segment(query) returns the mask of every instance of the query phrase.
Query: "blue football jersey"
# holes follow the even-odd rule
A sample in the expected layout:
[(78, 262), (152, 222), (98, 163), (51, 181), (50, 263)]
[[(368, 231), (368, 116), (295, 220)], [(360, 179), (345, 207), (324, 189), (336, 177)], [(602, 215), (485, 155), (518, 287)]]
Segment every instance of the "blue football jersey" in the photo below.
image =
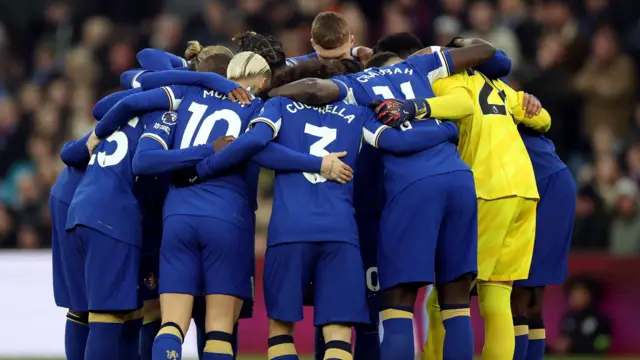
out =
[[(410, 57), (406, 60), (395, 65), (368, 69), (363, 72), (336, 77), (332, 79), (340, 88), (342, 97), (364, 106), (368, 105), (371, 101), (396, 98), (409, 99), (435, 97), (430, 84), (440, 78), (449, 76), (453, 70), (447, 52)], [(427, 177), (459, 170), (470, 171), (469, 167), (461, 160), (456, 145), (451, 142), (444, 142), (430, 149), (400, 156), (387, 153), (383, 157), (385, 172), (385, 186), (388, 201), (406, 187), (417, 180)], [(414, 128), (432, 126), (428, 121), (414, 121), (403, 126), (403, 130), (410, 131)]]
[[(330, 181), (316, 173), (278, 172), (275, 179), (274, 201), (269, 229), (268, 246), (291, 242), (325, 242), (329, 241), (346, 242), (358, 245), (358, 233), (354, 215), (354, 198), (352, 182), (343, 185)], [(253, 122), (266, 122), (278, 133), (275, 142), (299, 152), (305, 152), (321, 157), (333, 152), (347, 151), (347, 155), (340, 160), (354, 168), (361, 144), (363, 127), (367, 122), (373, 127), (379, 126), (368, 109), (341, 101), (323, 106), (310, 106), (282, 97), (277, 97), (266, 102), (262, 112)]]
[(142, 213), (134, 192), (136, 178), (132, 171), (132, 161), (138, 141), (146, 124), (150, 124), (157, 118), (175, 118), (176, 114), (162, 111), (155, 111), (132, 119), (125, 125), (101, 142), (96, 148), (93, 153), (85, 174), (77, 189), (70, 205), (67, 222), (67, 230), (71, 229), (78, 225), (82, 225), (93, 228), (116, 239), (137, 246), (141, 246), (139, 232), (142, 220)]
[[(170, 132), (164, 130), (164, 125), (159, 123), (150, 125), (152, 131), (156, 131), (154, 138), (164, 144), (166, 149), (182, 149), (204, 144), (210, 144), (219, 137), (227, 135), (237, 137), (245, 131), (250, 121), (255, 117), (262, 107), (262, 101), (256, 98), (251, 104), (246, 106), (229, 100), (225, 94), (197, 86), (174, 85), (163, 88), (170, 100), (173, 109), (177, 109), (178, 116), (174, 131)], [(253, 229), (253, 211), (256, 207), (255, 190), (259, 168), (252, 166), (239, 166), (226, 174), (189, 187), (179, 188), (171, 187), (165, 200), (164, 217), (176, 214), (217, 217), (248, 229)]]
[(67, 204), (70, 204), (77, 188), (81, 181), (85, 173), (85, 169), (70, 166), (66, 166), (60, 174), (51, 189), (51, 196)]
[(519, 124), (518, 128), (522, 139), (529, 155), (537, 182), (558, 171), (567, 167), (565, 163), (561, 160), (555, 151), (555, 146), (552, 141), (536, 131), (525, 127)]

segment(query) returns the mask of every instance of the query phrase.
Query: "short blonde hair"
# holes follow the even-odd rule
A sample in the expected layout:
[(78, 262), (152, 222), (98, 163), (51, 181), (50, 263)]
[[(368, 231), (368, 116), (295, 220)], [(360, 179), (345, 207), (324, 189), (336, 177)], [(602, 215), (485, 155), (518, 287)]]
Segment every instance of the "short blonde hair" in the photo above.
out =
[(227, 78), (232, 79), (244, 78), (254, 76), (261, 75), (270, 76), (271, 72), (268, 63), (261, 55), (248, 51), (237, 53), (231, 60), (227, 69)]

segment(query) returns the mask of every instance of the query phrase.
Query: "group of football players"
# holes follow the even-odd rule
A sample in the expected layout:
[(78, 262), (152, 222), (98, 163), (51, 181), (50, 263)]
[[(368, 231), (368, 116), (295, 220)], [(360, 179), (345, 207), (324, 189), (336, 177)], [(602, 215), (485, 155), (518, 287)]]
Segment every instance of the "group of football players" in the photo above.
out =
[[(238, 51), (190, 42), (183, 58), (154, 49), (142, 49), (137, 57), (141, 67), (121, 74), (123, 90), (101, 99), (93, 109), (97, 123), (92, 132), (63, 146), (61, 157), (66, 166), (51, 191), (55, 304), (68, 309), (64, 344), (68, 360), (181, 359), (183, 338), (193, 317), (197, 325), (200, 359), (234, 359), (237, 353), (237, 320), (253, 316), (254, 242), (257, 178), (261, 166), (275, 170), (274, 200), (268, 235), (263, 284), (269, 325), (269, 360), (299, 359), (293, 342), (294, 324), (302, 319), (304, 305), (314, 306), (317, 359), (407, 360), (414, 359), (413, 312), (419, 288), (434, 283), (427, 305), (430, 323), (423, 359), (473, 359), (473, 337), (469, 306), (470, 293), (477, 293), (485, 328), (483, 358), (494, 360), (542, 360), (545, 344), (542, 304), (544, 286), (564, 281), (575, 203), (575, 187), (571, 176), (544, 135), (552, 120), (534, 96), (513, 90), (502, 78), (509, 74), (510, 58), (482, 40), (456, 38), (444, 47), (425, 47), (412, 33), (393, 34), (379, 40), (375, 48), (357, 47), (342, 15), (326, 11), (313, 19), (311, 41), (315, 53), (287, 60), (278, 41), (271, 36), (248, 32), (237, 36)], [(356, 342), (352, 351), (352, 328)]]

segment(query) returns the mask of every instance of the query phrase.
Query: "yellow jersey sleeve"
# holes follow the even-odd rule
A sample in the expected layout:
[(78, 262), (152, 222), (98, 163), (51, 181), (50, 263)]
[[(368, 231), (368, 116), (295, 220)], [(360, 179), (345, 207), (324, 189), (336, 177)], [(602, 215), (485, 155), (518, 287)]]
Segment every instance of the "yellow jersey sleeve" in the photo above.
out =
[(441, 119), (457, 120), (474, 114), (474, 105), (472, 96), (472, 92), (467, 85), (464, 77), (458, 73), (449, 77), (440, 79), (432, 83), (432, 88), (436, 97), (428, 99), (427, 102), (431, 110), (430, 117)]
[(512, 88), (503, 82), (496, 82), (498, 87), (505, 92), (506, 96), (508, 102), (515, 121), (535, 130), (542, 133), (547, 132), (551, 126), (551, 118), (549, 114), (545, 109), (541, 109), (541, 113), (530, 118), (525, 117), (525, 111), (522, 107), (524, 96), (524, 92), (521, 91), (517, 92)]

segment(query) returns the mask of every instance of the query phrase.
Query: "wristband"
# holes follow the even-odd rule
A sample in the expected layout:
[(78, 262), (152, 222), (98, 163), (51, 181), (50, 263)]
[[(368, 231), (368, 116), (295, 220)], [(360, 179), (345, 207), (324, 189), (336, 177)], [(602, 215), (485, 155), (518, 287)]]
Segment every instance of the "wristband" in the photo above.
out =
[(358, 57), (357, 53), (358, 51), (361, 47), (362, 46), (355, 46), (357, 47), (352, 47), (350, 52), (352, 57)]

